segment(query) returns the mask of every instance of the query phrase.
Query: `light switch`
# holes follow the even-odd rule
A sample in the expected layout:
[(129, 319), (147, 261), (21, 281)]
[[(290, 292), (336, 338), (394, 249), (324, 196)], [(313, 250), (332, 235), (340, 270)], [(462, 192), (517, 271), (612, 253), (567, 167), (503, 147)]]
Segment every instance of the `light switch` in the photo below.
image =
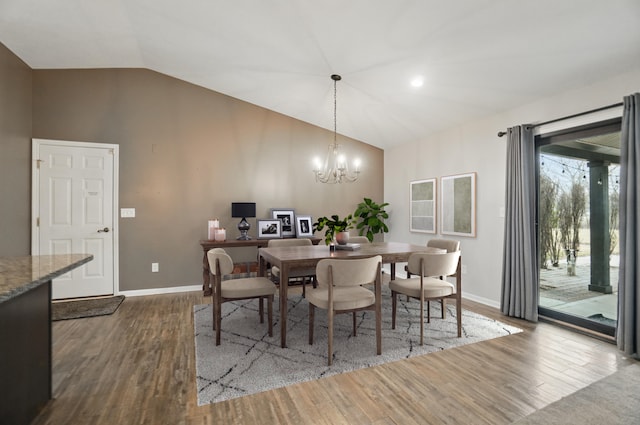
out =
[(121, 208), (121, 218), (135, 218), (135, 208)]

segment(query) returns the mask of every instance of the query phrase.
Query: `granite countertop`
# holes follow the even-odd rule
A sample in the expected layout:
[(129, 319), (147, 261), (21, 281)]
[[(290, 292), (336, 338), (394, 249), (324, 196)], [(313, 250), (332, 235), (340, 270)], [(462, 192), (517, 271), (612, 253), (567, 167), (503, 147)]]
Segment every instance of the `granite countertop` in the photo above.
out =
[(53, 279), (93, 259), (93, 255), (89, 254), (64, 254), (62, 255), (20, 256), (14, 257), (0, 257), (0, 303), (7, 301), (17, 296)]

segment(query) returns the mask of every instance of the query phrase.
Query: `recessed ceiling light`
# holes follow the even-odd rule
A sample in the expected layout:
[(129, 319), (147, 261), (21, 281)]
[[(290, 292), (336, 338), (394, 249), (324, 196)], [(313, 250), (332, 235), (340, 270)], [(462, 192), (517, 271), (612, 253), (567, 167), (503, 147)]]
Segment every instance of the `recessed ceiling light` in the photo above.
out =
[(424, 82), (424, 78), (420, 76), (417, 76), (412, 79), (410, 83), (412, 87), (418, 88), (423, 86)]

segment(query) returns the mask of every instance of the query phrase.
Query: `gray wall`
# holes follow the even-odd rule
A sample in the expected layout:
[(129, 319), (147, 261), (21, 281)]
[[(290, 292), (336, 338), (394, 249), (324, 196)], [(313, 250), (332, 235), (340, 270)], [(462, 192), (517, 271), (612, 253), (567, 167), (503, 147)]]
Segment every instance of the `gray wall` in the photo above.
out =
[(0, 256), (28, 255), (30, 251), (30, 208), (31, 162), (32, 82), (32, 70), (2, 44), (0, 44)]
[[(331, 132), (256, 106), (152, 71), (139, 69), (104, 69), (100, 70), (33, 70), (33, 137), (39, 138), (120, 144), (120, 208), (136, 208), (136, 219), (120, 218), (120, 290), (134, 290), (200, 284), (202, 253), (198, 240), (206, 238), (207, 219), (218, 217), (232, 239), (237, 236), (237, 219), (231, 218), (230, 204), (234, 201), (256, 201), (258, 217), (268, 217), (271, 207), (294, 208), (297, 213), (314, 216), (351, 213), (363, 197), (371, 197), (379, 202), (383, 200), (383, 151), (355, 140), (344, 139), (345, 148), (358, 153), (364, 164), (361, 180), (345, 185), (324, 185), (315, 182), (310, 162), (315, 155), (324, 155), (332, 136)], [(233, 256), (255, 259), (255, 251), (239, 252)], [(151, 273), (151, 262), (159, 262), (160, 273)], [(255, 236), (255, 220), (250, 220), (252, 227), (250, 234)], [(22, 196), (28, 198), (30, 190), (25, 190)]]

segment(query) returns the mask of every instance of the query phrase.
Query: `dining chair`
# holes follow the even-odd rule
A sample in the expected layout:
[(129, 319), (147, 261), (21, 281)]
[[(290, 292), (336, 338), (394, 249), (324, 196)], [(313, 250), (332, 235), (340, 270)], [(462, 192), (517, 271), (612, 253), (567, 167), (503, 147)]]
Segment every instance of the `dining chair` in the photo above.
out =
[[(311, 282), (314, 287), (316, 286), (315, 277), (315, 268), (309, 268), (311, 269), (292, 270), (289, 276), (289, 280), (288, 284), (302, 283), (303, 297), (306, 297), (306, 283)], [(290, 239), (272, 239), (268, 241), (267, 246), (271, 247), (309, 246), (313, 245), (310, 239), (302, 238), (292, 238)], [(280, 279), (280, 269), (276, 266), (272, 266), (270, 269), (272, 278), (277, 285), (281, 284)]]
[(350, 236), (349, 239), (349, 243), (353, 243), (364, 244), (370, 243), (370, 242), (366, 236)]
[(267, 300), (268, 320), (268, 335), (273, 337), (273, 302), (276, 291), (276, 286), (271, 280), (265, 277), (251, 277), (235, 279), (222, 280), (223, 276), (231, 274), (234, 266), (231, 258), (223, 248), (215, 248), (207, 251), (207, 256), (211, 274), (213, 278), (212, 293), (213, 321), (213, 325), (216, 332), (216, 345), (220, 345), (221, 337), (221, 309), (222, 303), (229, 301), (257, 298), (259, 303), (259, 309), (260, 323), (264, 323), (264, 300)]
[[(455, 252), (460, 250), (460, 240), (444, 239), (432, 239), (428, 241), (426, 246), (430, 248), (434, 248), (446, 250), (446, 252)], [(456, 292), (450, 296), (440, 299), (441, 307), (441, 318), (445, 319), (446, 303), (447, 299), (451, 298), (456, 300), (456, 305), (461, 304), (461, 288), (456, 286)], [(411, 278), (411, 274), (408, 270), (408, 267), (404, 266), (407, 273), (407, 278)], [(458, 330), (458, 336), (461, 337), (461, 324)], [(427, 300), (427, 309), (429, 313), (430, 304)], [(445, 276), (441, 276), (441, 280), (445, 278)]]
[[(319, 308), (327, 310), (328, 322), (328, 365), (331, 366), (333, 361), (333, 350), (334, 316), (341, 313), (352, 313), (353, 321), (353, 336), (356, 336), (356, 312), (366, 310), (375, 311), (377, 355), (382, 353), (381, 342), (381, 273), (382, 257), (378, 255), (373, 257), (356, 259), (323, 259), (318, 262), (316, 269), (317, 288), (310, 289), (307, 294), (307, 300), (309, 304), (309, 344), (313, 345), (313, 337), (315, 309)], [(373, 291), (362, 286), (371, 284), (375, 285)]]
[[(392, 280), (389, 284), (392, 296), (392, 329), (395, 329), (396, 321), (397, 299), (399, 293), (420, 300), (420, 345), (423, 345), (424, 337), (424, 303), (433, 300), (442, 300), (449, 297), (454, 297), (461, 292), (461, 260), (460, 251), (447, 253), (434, 253), (424, 252), (411, 254), (408, 260), (407, 268), (410, 273), (419, 277)], [(461, 300), (456, 305), (457, 313), (458, 337), (461, 337)], [(456, 280), (455, 285), (444, 278), (455, 274)], [(430, 311), (427, 307), (428, 322), (430, 322)]]

